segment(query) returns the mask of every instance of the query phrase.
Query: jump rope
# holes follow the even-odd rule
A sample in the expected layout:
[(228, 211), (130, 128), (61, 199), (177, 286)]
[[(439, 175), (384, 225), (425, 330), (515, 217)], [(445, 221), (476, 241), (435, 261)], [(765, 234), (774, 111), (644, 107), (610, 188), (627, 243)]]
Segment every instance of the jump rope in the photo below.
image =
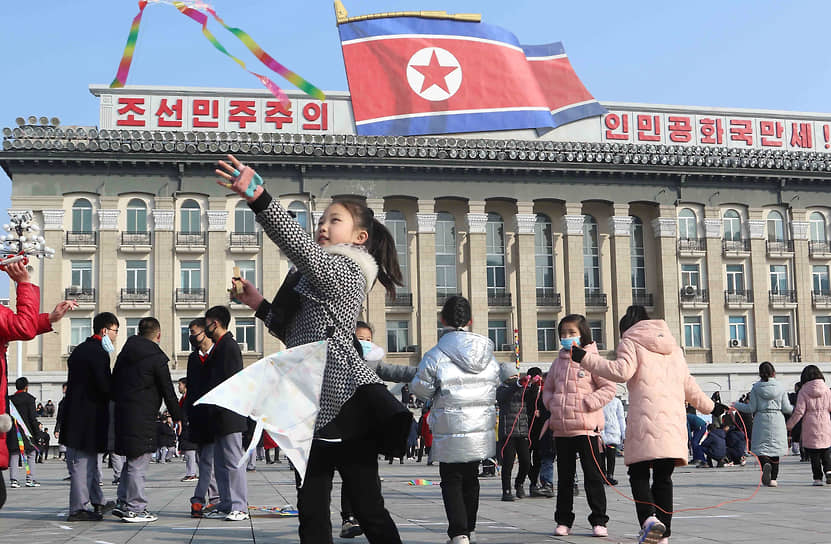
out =
[[(668, 511), (653, 502), (637, 500), (625, 494), (609, 481), (595, 453), (595, 448), (592, 442), (593, 437), (586, 436), (594, 462), (606, 484), (617, 494), (633, 503), (648, 505), (667, 515), (673, 515), (679, 513), (701, 511), (719, 508), (734, 503), (751, 501), (758, 493), (762, 485), (762, 476), (763, 470), (761, 461), (757, 455), (750, 450), (749, 436), (743, 419), (739, 416), (733, 419), (738, 422), (745, 437), (745, 451), (754, 457), (759, 470), (759, 479), (753, 493), (748, 497), (727, 500), (711, 506), (685, 508)], [(531, 434), (537, 414), (536, 406), (542, 391), (540, 376), (527, 379), (523, 385), (522, 402), (524, 407), (526, 390), (531, 382), (539, 385), (534, 405), (535, 409), (529, 427), (528, 438), (531, 442)], [(508, 437), (512, 436), (517, 422), (522, 414), (522, 410), (520, 410), (513, 422)], [(507, 444), (507, 439), (501, 449), (500, 454), (504, 462), (504, 451)], [(599, 446), (601, 443), (600, 437), (597, 437)], [(776, 464), (772, 459), (772, 463)]]

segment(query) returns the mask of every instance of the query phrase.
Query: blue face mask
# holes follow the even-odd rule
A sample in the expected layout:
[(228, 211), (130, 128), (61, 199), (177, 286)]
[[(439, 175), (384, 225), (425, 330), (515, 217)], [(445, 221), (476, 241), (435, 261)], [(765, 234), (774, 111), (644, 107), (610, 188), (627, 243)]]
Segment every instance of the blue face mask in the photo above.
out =
[(372, 342), (364, 340), (360, 340), (359, 342), (362, 348), (364, 358), (368, 357), (369, 353), (371, 352), (374, 347), (374, 345)]
[(104, 333), (101, 343), (103, 348), (107, 353), (111, 353), (115, 351), (115, 348), (108, 334)]
[(580, 337), (572, 337), (570, 338), (561, 338), (560, 341), (562, 348), (570, 351), (573, 346), (580, 346)]

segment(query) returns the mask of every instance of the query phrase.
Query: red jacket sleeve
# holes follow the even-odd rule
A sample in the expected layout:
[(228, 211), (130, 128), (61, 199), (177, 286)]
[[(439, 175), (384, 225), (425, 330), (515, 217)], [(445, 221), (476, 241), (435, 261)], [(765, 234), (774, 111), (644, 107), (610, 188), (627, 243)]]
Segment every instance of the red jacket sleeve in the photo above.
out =
[(35, 285), (30, 283), (19, 283), (17, 287), (16, 313), (5, 307), (0, 307), (0, 339), (6, 342), (30, 340), (39, 334), (53, 330), (46, 313), (39, 314), (40, 298), (39, 288)]

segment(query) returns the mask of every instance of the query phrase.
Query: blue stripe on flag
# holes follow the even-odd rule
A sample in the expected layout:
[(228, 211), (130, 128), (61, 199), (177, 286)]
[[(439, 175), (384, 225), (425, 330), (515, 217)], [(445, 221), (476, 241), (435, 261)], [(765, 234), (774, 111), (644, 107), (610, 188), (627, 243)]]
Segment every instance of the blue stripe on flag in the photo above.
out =
[(519, 47), (519, 43), (517, 39), (511, 32), (499, 27), (483, 23), (430, 19), (415, 17), (398, 17), (394, 18), (375, 19), (343, 24), (338, 26), (341, 41), (380, 36), (390, 36), (402, 34), (418, 34), (460, 36), (466, 36), (504, 42)]
[(410, 135), (456, 133), (510, 130), (525, 128), (553, 127), (551, 112), (535, 110), (528, 111), (493, 112), (435, 115), (404, 118), (357, 125), (356, 130), (359, 135)]
[(565, 54), (565, 51), (562, 42), (553, 42), (553, 43), (537, 45), (521, 45), (526, 57), (545, 57)]
[(602, 115), (609, 111), (597, 102), (590, 103), (568, 108), (560, 111), (552, 115), (554, 128), (558, 127), (577, 120), (590, 117)]

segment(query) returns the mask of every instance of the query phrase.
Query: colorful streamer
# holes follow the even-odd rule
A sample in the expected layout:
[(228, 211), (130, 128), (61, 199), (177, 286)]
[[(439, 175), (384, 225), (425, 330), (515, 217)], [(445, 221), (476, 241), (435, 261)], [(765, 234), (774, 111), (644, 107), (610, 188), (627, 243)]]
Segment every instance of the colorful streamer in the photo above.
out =
[(278, 516), (281, 517), (297, 517), (299, 514), (298, 509), (291, 505), (287, 505), (282, 507), (265, 507), (248, 505), (249, 511), (256, 511)]
[(412, 486), (421, 486), (440, 485), (440, 482), (436, 482), (428, 480), (422, 479), (417, 479), (413, 480), (407, 481), (407, 485)]
[(520, 367), (520, 354), (519, 337), (519, 333), (518, 329), (514, 329), (514, 355), (516, 368), (519, 369)]
[(139, 0), (139, 12), (133, 20), (128, 38), (116, 77), (110, 85), (111, 89), (125, 86), (135, 49), (143, 11), (148, 3), (169, 3), (175, 7), (184, 15), (198, 23), (202, 28), (202, 33), (215, 48), (233, 60), (245, 70), (254, 76), (277, 98), (284, 103), (288, 103), (288, 98), (284, 91), (268, 77), (250, 70), (243, 61), (231, 54), (225, 48), (207, 28), (208, 16), (198, 10), (203, 9), (225, 28), (232, 33), (262, 62), (268, 67), (311, 96), (319, 100), (325, 100), (325, 94), (314, 85), (279, 63), (264, 51), (253, 39), (250, 35), (238, 28), (229, 26), (218, 16), (213, 8), (202, 2), (169, 1), (161, 0)]
[(15, 421), (15, 426), (18, 442), (18, 446), (20, 451), (20, 455), (24, 465), (26, 472), (27, 480), (31, 478), (31, 472), (27, 457), (25, 453), (25, 448), (23, 438), (17, 421)]

